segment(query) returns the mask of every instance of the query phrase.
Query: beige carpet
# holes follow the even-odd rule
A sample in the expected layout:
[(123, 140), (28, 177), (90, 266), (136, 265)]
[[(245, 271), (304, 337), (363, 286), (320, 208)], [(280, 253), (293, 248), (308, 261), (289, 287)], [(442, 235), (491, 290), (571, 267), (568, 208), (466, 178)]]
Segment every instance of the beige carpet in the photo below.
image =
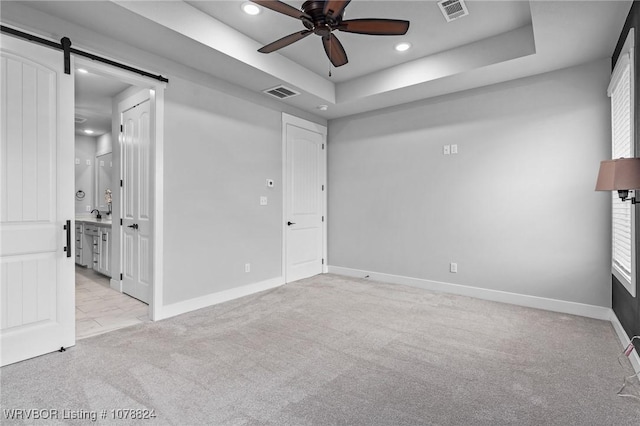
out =
[[(625, 371), (616, 362), (622, 348), (608, 322), (368, 281), (324, 275), (157, 323), (146, 323), (80, 341), (74, 348), (0, 369), (2, 424), (7, 423), (4, 410), (22, 408), (96, 411), (99, 418), (104, 409), (107, 418), (96, 423), (138, 424), (285, 425), (622, 425), (639, 424), (640, 402), (615, 396), (624, 375), (633, 373), (627, 361)], [(154, 409), (153, 421), (112, 421), (112, 409)], [(50, 420), (33, 424), (65, 423)]]

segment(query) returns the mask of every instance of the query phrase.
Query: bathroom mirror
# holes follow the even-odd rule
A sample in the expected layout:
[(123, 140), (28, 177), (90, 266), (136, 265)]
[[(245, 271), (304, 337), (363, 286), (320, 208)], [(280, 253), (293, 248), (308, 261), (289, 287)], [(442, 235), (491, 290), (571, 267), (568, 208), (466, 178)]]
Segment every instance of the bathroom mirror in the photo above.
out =
[(112, 190), (112, 172), (113, 168), (112, 153), (108, 153), (102, 155), (96, 156), (96, 187), (95, 204), (101, 212), (111, 212), (111, 207), (110, 198), (106, 198), (105, 195)]

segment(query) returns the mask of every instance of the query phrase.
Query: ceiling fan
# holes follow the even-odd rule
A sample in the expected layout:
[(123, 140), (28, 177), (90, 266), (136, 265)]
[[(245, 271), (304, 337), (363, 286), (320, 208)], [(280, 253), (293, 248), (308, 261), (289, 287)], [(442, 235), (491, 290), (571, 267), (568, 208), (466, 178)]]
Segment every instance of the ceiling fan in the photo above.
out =
[(360, 34), (373, 35), (404, 35), (408, 30), (410, 22), (405, 20), (383, 19), (357, 19), (343, 20), (345, 7), (349, 4), (351, 0), (309, 0), (302, 4), (302, 11), (278, 0), (250, 0), (266, 8), (301, 20), (306, 29), (286, 36), (259, 49), (260, 53), (270, 53), (289, 45), (306, 37), (311, 34), (315, 34), (321, 37), (326, 54), (333, 65), (339, 67), (346, 64), (348, 60), (344, 47), (332, 32), (335, 30)]

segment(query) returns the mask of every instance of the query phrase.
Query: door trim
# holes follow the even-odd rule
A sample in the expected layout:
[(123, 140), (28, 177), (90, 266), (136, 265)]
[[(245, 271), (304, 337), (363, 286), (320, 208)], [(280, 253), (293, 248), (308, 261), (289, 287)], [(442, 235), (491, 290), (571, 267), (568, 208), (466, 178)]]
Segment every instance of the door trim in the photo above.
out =
[(287, 220), (287, 125), (293, 125), (301, 128), (319, 133), (323, 135), (325, 148), (322, 153), (320, 169), (323, 177), (324, 189), (322, 196), (322, 214), (324, 218), (322, 225), (322, 254), (324, 261), (322, 268), (322, 273), (328, 273), (327, 225), (328, 221), (327, 210), (327, 195), (328, 191), (327, 178), (327, 152), (328, 148), (327, 137), (327, 127), (292, 115), (286, 113), (282, 113), (282, 204), (282, 219), (281, 223), (282, 229), (282, 260), (281, 269), (284, 284), (288, 283), (286, 273), (286, 230), (285, 224)]
[[(152, 125), (150, 130), (151, 144), (151, 164), (152, 168), (150, 178), (153, 183), (153, 189), (152, 212), (154, 220), (153, 225), (153, 277), (152, 292), (149, 307), (149, 315), (151, 320), (155, 321), (163, 318), (162, 311), (163, 289), (163, 252), (163, 199), (164, 187), (163, 172), (164, 132), (164, 91), (166, 87), (165, 83), (141, 76), (104, 64), (81, 58), (76, 58), (76, 65), (102, 76), (119, 80), (134, 86), (139, 90), (148, 89), (150, 93)], [(113, 123), (112, 135), (119, 135), (119, 130)], [(112, 271), (117, 277), (119, 282), (119, 271)], [(121, 253), (117, 253), (120, 259)], [(117, 113), (117, 109), (113, 111)]]

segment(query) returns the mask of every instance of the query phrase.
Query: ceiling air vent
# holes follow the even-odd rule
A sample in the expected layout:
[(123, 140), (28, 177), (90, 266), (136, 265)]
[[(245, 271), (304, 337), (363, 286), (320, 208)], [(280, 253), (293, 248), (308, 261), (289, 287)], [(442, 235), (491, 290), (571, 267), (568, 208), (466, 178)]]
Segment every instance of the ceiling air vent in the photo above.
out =
[(279, 99), (284, 99), (295, 96), (301, 93), (297, 92), (290, 88), (281, 85), (270, 89), (264, 90), (264, 93), (275, 97)]
[(450, 22), (464, 16), (468, 16), (468, 11), (466, 6), (463, 0), (440, 0), (438, 4), (447, 22)]
[(79, 116), (75, 116), (75, 123), (77, 124), (81, 124), (86, 122), (87, 120), (86, 118)]

